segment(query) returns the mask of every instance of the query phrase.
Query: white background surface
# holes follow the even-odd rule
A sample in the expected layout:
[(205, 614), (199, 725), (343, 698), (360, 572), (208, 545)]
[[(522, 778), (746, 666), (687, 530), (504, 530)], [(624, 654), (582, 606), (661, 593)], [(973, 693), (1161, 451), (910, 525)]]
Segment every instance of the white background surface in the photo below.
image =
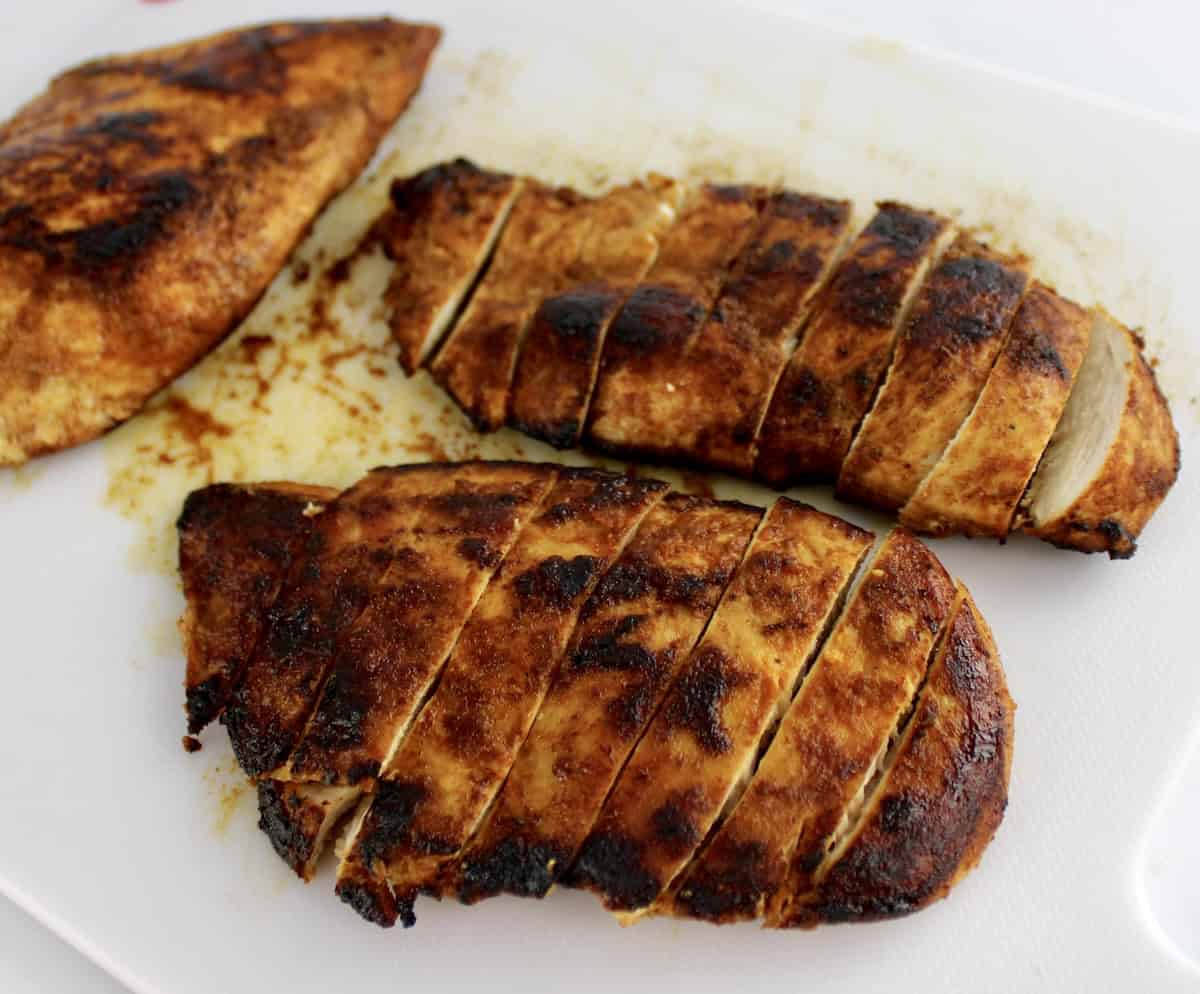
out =
[[(784, 0), (755, 0), (747, 5), (811, 15), (870, 34), (926, 46), (1099, 93), (1200, 125), (1200, 59), (1195, 58), (1195, 40), (1200, 32), (1200, 12), (1194, 3), (1175, 0), (1105, 3), (1094, 0), (1013, 0), (1003, 3), (968, 0), (876, 0), (851, 4), (829, 0), (789, 3)], [(1200, 862), (1190, 841), (1200, 837), (1200, 763), (1196, 757), (1150, 844), (1148, 893), (1166, 930), (1200, 959)], [(6, 900), (0, 898), (0, 990), (9, 994), (44, 991), (120, 992), (125, 989)], [(83, 33), (99, 10), (137, 1), (123, 0), (103, 5), (79, 3), (77, 17), (61, 17), (73, 5), (61, 3), (5, 4), (0, 16), (0, 57), (13, 58), (24, 44), (53, 47), (64, 31)], [(245, 20), (255, 20), (254, 4), (246, 3)], [(581, 16), (595, 16), (595, 3), (581, 8)]]

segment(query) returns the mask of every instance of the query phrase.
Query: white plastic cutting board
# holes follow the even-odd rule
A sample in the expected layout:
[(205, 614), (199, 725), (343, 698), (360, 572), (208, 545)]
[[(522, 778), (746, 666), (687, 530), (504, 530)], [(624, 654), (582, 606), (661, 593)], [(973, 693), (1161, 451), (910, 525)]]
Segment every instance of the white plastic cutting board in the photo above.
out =
[[(996, 632), (1019, 710), (1011, 808), (993, 847), (949, 901), (901, 922), (788, 934), (653, 921), (622, 931), (583, 895), (556, 894), (543, 903), (498, 900), (470, 909), (424, 902), (416, 931), (380, 932), (364, 925), (332, 898), (328, 873), (308, 888), (291, 879), (259, 834), (218, 729), (195, 757), (180, 750), (182, 657), (172, 626), (182, 600), (163, 568), (166, 528), (188, 467), (157, 468), (153, 417), (96, 444), (0, 477), (0, 582), (6, 710), (0, 740), (8, 780), (0, 832), (0, 888), (141, 992), (382, 990), (655, 990), (956, 991), (1098, 989), (1196, 990), (1200, 976), (1161, 943), (1140, 900), (1143, 836), (1200, 720), (1200, 654), (1191, 633), (1197, 604), (1196, 474), (1185, 472), (1130, 563), (1108, 563), (1017, 539), (1004, 549), (961, 541), (937, 542), (937, 551), (970, 586)], [(868, 202), (883, 195), (951, 209), (1036, 255), (1040, 275), (1146, 329), (1183, 436), (1185, 462), (1198, 437), (1200, 313), (1194, 281), (1200, 137), (1041, 88), (770, 16), (708, 12), (679, 17), (609, 3), (589, 21), (546, 2), (481, 13), (433, 2), (407, 5), (401, 13), (440, 21), (448, 34), (420, 97), (394, 134), (389, 168), (413, 168), (452, 153), (577, 184), (654, 169), (694, 175), (770, 179)], [(437, 441), (453, 453), (472, 444), (428, 381), (366, 375), (372, 353), (347, 360), (335, 391), (367, 393), (383, 402), (360, 436), (323, 432), (324, 403), (302, 381), (279, 393), (253, 430), (211, 442), (220, 475), (348, 482), (360, 470)], [(184, 37), (244, 21), (244, 6), (211, 0), (119, 11), (31, 41), (24, 60), (0, 67), (0, 111), (8, 111), (52, 70), (84, 56)], [(376, 182), (337, 204), (301, 254), (343, 245), (383, 187)], [(287, 273), (249, 325), (290, 333), (267, 319), (304, 303)], [(222, 386), (221, 351), (180, 386), (196, 404), (212, 399)], [(382, 333), (368, 305), (340, 310), (344, 337), (378, 344)], [(298, 2), (255, 5), (254, 18), (330, 13), (332, 5)], [(549, 450), (504, 433), (482, 451), (546, 458)], [(764, 492), (723, 480), (718, 493), (765, 499)], [(837, 507), (846, 516), (879, 528), (884, 519)], [(149, 481), (139, 499), (129, 482), (142, 470)], [(832, 509), (827, 490), (798, 492)]]

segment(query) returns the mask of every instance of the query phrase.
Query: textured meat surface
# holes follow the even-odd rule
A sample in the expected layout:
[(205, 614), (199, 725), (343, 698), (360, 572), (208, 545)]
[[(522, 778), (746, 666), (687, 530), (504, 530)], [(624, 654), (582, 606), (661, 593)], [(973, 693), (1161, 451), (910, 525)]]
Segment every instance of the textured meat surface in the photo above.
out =
[(187, 732), (195, 734), (219, 715), (241, 678), (257, 643), (267, 614), (295, 557), (303, 549), (311, 515), (336, 496), (336, 490), (291, 484), (259, 485), (216, 484), (190, 493), (178, 520), (179, 568), (188, 608), (180, 625), (187, 654), (186, 687)]
[(783, 498), (769, 510), (702, 639), (678, 677), (622, 773), (578, 856), (572, 883), (598, 892), (609, 909), (627, 914), (646, 910), (691, 858), (728, 801), (751, 772), (763, 737), (785, 706), (859, 561), (871, 545), (872, 535), (845, 522)]
[(558, 289), (569, 266), (575, 261), (592, 222), (585, 197), (567, 188), (553, 188), (530, 179), (517, 198), (488, 269), (461, 318), (431, 362), (430, 372), (481, 431), (494, 431), (505, 423), (511, 382), (519, 350), (526, 328), (542, 298)]
[(310, 880), (314, 874), (328, 838), (343, 816), (350, 810), (361, 795), (360, 787), (330, 786), (265, 779), (257, 784), (259, 827), (268, 838), (277, 854), (302, 880)]
[(374, 799), (339, 873), (340, 886), (366, 887), (366, 875), (384, 876), (407, 917), (418, 891), (436, 890), (442, 869), (452, 863), (497, 793), (534, 719), (587, 596), (647, 512), (666, 493), (664, 484), (590, 470), (564, 470), (537, 514), (522, 531), (467, 623), (433, 695), (383, 774)]
[(842, 614), (788, 710), (741, 799), (681, 881), (665, 910), (718, 922), (757, 917), (791, 872), (797, 882), (821, 864), (831, 839), (853, 801), (865, 786), (919, 685), (939, 631), (946, 622), (954, 600), (954, 584), (934, 555), (902, 528), (891, 533)]
[(699, 334), (677, 354), (664, 356), (654, 397), (655, 423), (646, 427), (663, 436), (658, 440), (645, 438), (638, 441), (677, 459), (748, 474), (754, 465), (753, 444), (773, 389), (807, 313), (812, 297), (826, 278), (848, 231), (850, 204), (779, 190), (767, 199), (757, 224)]
[(868, 803), (854, 832), (846, 839), (817, 879), (788, 892), (770, 911), (767, 927), (810, 926), (820, 923), (891, 918), (910, 913), (941, 897), (976, 864), (1003, 818), (1012, 757), (1013, 708), (991, 632), (966, 593), (947, 632), (893, 764)]
[(838, 496), (887, 510), (898, 510), (914, 493), (972, 409), (1001, 348), (1024, 291), (1027, 278), (1027, 260), (995, 252), (963, 235), (934, 269), (915, 302), (908, 322), (897, 341), (891, 366), (878, 395), (850, 449), (838, 478)]
[(758, 509), (672, 494), (650, 512), (633, 541), (602, 579), (585, 606), (557, 676), (487, 820), (464, 854), (458, 893), (463, 900), (472, 901), (501, 892), (540, 897), (566, 872), (623, 764), (703, 630), (742, 556), (760, 517)]
[(579, 443), (608, 329), (626, 296), (645, 275), (657, 255), (661, 237), (675, 217), (684, 192), (679, 182), (653, 175), (644, 183), (635, 183), (613, 189), (587, 206), (593, 222), (569, 274), (569, 285), (541, 301), (532, 320), (517, 362), (510, 402), (509, 423), (525, 433), (563, 449)]
[(274, 24), (226, 33), (166, 48), (103, 59), (70, 69), (0, 128), (0, 466), (89, 440), (138, 411), (151, 394), (189, 367), (231, 330), (259, 298), (321, 206), (353, 179), (417, 88), (439, 35), (438, 29), (387, 20)]
[(741, 249), (753, 233), (765, 194), (760, 187), (705, 185), (686, 199), (676, 224), (666, 233), (654, 264), (643, 282), (632, 292), (613, 321), (606, 341), (589, 417), (588, 437), (597, 446), (613, 451), (667, 452), (675, 429), (670, 408), (661, 406), (660, 399), (670, 393), (669, 372), (700, 331)]
[(783, 486), (810, 479), (835, 480), (856, 431), (887, 369), (895, 336), (942, 238), (948, 233), (948, 222), (934, 214), (891, 202), (880, 204), (877, 213), (853, 242), (814, 309), (814, 314), (773, 393), (758, 437), (755, 475), (772, 485)]
[(381, 493), (388, 501), (387, 568), (358, 617), (339, 634), (316, 706), (288, 766), (291, 778), (352, 785), (377, 776), (424, 701), (489, 580), (555, 480), (555, 468), (536, 464), (475, 462), (454, 465), (432, 464), (426, 470), (380, 469), (370, 475), (381, 480)]
[(390, 192), (392, 207), (382, 218), (376, 230), (384, 249), (395, 265), (385, 296), (392, 333), (399, 347), (399, 361), (409, 375), (416, 371), (450, 323), (492, 249), (523, 182), (512, 175), (484, 170), (461, 158), (394, 182)]
[(901, 511), (901, 523), (925, 533), (981, 535), (1002, 538), (1008, 534), (1019, 502), (1061, 416), (1088, 344), (1092, 320), (1091, 313), (1054, 293), (1049, 287), (1035, 283), (1023, 299), (1004, 347), (972, 411), (941, 458)]

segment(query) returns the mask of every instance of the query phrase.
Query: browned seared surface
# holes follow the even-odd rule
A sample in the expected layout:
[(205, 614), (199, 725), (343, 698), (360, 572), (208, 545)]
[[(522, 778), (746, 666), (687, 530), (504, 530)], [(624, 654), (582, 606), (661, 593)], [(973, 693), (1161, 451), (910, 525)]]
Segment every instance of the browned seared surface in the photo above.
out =
[(490, 578), (554, 482), (556, 468), (537, 464), (472, 462), (450, 467), (440, 463), (416, 469), (378, 469), (370, 475), (378, 479), (390, 526), (385, 547), (390, 561), (385, 575), (374, 585), (364, 610), (337, 638), (328, 674), (311, 717), (289, 763), (288, 777), (351, 785), (375, 778), (390, 758), (435, 681)]
[(392, 209), (384, 215), (377, 232), (385, 251), (395, 265), (385, 296), (392, 333), (399, 347), (399, 361), (409, 375), (419, 368), (449, 326), (492, 250), (523, 181), (510, 175), (483, 170), (462, 158), (432, 167), (412, 177), (396, 180), (390, 190)]
[(276, 598), (281, 583), (304, 544), (310, 520), (337, 491), (293, 484), (259, 485), (216, 484), (189, 494), (177, 523), (180, 571), (187, 605), (181, 628), (188, 656), (185, 686), (188, 733), (195, 734), (220, 714), (256, 647), (268, 611)]
[(1061, 416), (1089, 342), (1092, 314), (1036, 282), (1024, 298), (1004, 347), (972, 411), (941, 458), (902, 509), (900, 522), (923, 533), (981, 535), (1002, 538), (1009, 533), (1017, 506)]
[(857, 565), (872, 543), (871, 534), (785, 498), (777, 502), (769, 511), (700, 642), (628, 762), (582, 848), (573, 873), (573, 883), (599, 893), (608, 908), (632, 917), (648, 908), (689, 861), (715, 821), (752, 772), (762, 738), (783, 711)]
[(844, 457), (887, 369), (895, 336), (941, 240), (948, 231), (948, 221), (934, 214), (891, 202), (880, 204), (877, 212), (856, 239), (833, 275), (829, 286), (814, 307), (814, 314), (773, 395), (758, 437), (754, 474), (771, 485), (783, 487), (806, 480), (836, 480)]
[(353, 179), (417, 88), (441, 32), (433, 27), (377, 20), (283, 23), (233, 31), (169, 47), (92, 61), (61, 75), (0, 129), (0, 466), (89, 440), (136, 412), (150, 395), (194, 363), (232, 329), (258, 299), (321, 207)]
[[(287, 528), (252, 503), (259, 496), (306, 498), (290, 521), (298, 537), (282, 580), (218, 584), (221, 598), (247, 588), (249, 597), (203, 616), (262, 632), (224, 716), (237, 756), (258, 789), (260, 827), (292, 870), (306, 880), (345, 821), (337, 893), (373, 923), (412, 922), (417, 894), (454, 895), (468, 903), (502, 892), (541, 897), (558, 881), (596, 890), (622, 922), (657, 912), (720, 922), (770, 913), (774, 925), (899, 914), (939, 895), (974, 864), (1002, 814), (1009, 771), (1012, 709), (987, 628), (932, 554), (905, 530), (894, 531), (841, 603), (871, 536), (845, 522), (783, 498), (768, 511), (678, 494), (651, 480), (547, 465), (468, 462), (378, 469), (341, 495), (289, 484), (205, 488), (189, 500), (180, 537), (190, 569), (249, 575)], [(189, 580), (189, 654), (197, 650), (198, 617), (210, 590)], [(961, 601), (966, 605), (949, 638), (947, 623)]]
[(570, 189), (549, 187), (530, 179), (516, 200), (488, 269), (461, 318), (431, 362), (430, 372), (481, 431), (492, 431), (502, 426), (506, 418), (509, 390), (520, 344), (527, 326), (543, 296), (556, 290), (563, 279), (563, 273), (576, 259), (591, 222), (585, 198)]
[(774, 387), (807, 314), (812, 297), (825, 280), (847, 234), (850, 212), (849, 204), (779, 190), (768, 198), (759, 221), (700, 333), (676, 355), (664, 357), (653, 398), (656, 431), (664, 431), (661, 453), (676, 459), (749, 475), (754, 463), (754, 443)]
[(652, 175), (646, 182), (617, 187), (590, 204), (591, 228), (569, 273), (570, 284), (562, 291), (547, 296), (538, 307), (522, 346), (513, 381), (508, 420), (513, 427), (562, 449), (578, 444), (595, 381), (608, 328), (629, 292), (644, 276), (658, 254), (659, 240), (674, 219), (684, 192), (676, 181)]
[(606, 343), (586, 429), (590, 442), (607, 451), (670, 454), (673, 434), (679, 430), (666, 399), (674, 386), (669, 375), (699, 333), (741, 249), (752, 235), (766, 194), (760, 187), (707, 185), (694, 192), (684, 204), (676, 224), (665, 234), (657, 259), (643, 282), (632, 292), (613, 321)]
[[(564, 470), (492, 579), (461, 636), (437, 688), (381, 778), (373, 802), (339, 869), (339, 883), (365, 893), (364, 870), (390, 885), (403, 918), (412, 919), (412, 903), (420, 891), (440, 892), (442, 870), (452, 865), (499, 790), (534, 719), (585, 600), (647, 512), (667, 491), (662, 483), (590, 470)], [(391, 900), (380, 886), (379, 916), (390, 915)]]
[(922, 679), (933, 645), (952, 608), (955, 585), (935, 557), (906, 531), (896, 529), (887, 539), (805, 679), (740, 801), (662, 907), (663, 911), (720, 922), (759, 917), (767, 900), (782, 886), (790, 865), (799, 876), (819, 866), (841, 821), (872, 775)]
[(992, 368), (1024, 292), (1027, 276), (1027, 259), (1004, 256), (963, 235), (936, 266), (914, 304), (912, 314), (898, 340), (888, 374), (843, 463), (836, 488), (840, 497), (883, 509), (897, 510), (911, 497), (970, 412)]
[(700, 635), (739, 562), (762, 513), (757, 509), (675, 494), (654, 508), (617, 563), (607, 572), (585, 606), (557, 676), (489, 816), (462, 858), (459, 896), (469, 903), (501, 892), (542, 897), (567, 870), (624, 763)]
[(992, 635), (966, 591), (939, 651), (892, 764), (865, 805), (857, 825), (813, 879), (794, 879), (771, 907), (765, 923), (768, 927), (812, 926), (822, 922), (864, 921), (907, 915), (941, 898), (976, 864), (998, 828), (1005, 810), (1012, 757), (1014, 711)]

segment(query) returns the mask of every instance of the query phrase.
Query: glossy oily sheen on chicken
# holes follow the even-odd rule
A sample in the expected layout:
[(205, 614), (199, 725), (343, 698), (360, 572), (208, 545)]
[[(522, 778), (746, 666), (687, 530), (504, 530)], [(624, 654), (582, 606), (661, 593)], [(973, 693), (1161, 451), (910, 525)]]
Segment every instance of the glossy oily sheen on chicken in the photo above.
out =
[(916, 537), (900, 527), (878, 544), (868, 531), (784, 497), (767, 509), (675, 493), (652, 479), (546, 464), (467, 461), (379, 468), (344, 492), (291, 484), (212, 485), (190, 494), (180, 519), (180, 566), (187, 598), (187, 720), (192, 733), (219, 716), (259, 796), (260, 826), (288, 866), (308, 880), (339, 833), (336, 893), (351, 908), (377, 925), (414, 924), (420, 896), (456, 897), (467, 905), (502, 894), (541, 898), (557, 885), (592, 890), (623, 923), (656, 914), (719, 922), (758, 918), (778, 928), (907, 914), (942, 896), (978, 859), (1005, 810), (1012, 747), (1012, 707), (992, 636), (966, 591)]
[[(883, 201), (857, 234), (850, 203), (786, 190), (734, 184), (685, 186), (654, 176), (593, 198), (526, 180), (502, 233), (495, 232), (497, 190), (509, 191), (517, 180), (471, 166), (458, 217), (445, 223), (448, 242), (471, 230), (451, 265), (426, 278), (399, 264), (386, 297), (406, 371), (412, 369), (411, 341), (432, 352), (430, 371), (482, 432), (508, 425), (562, 449), (582, 444), (621, 457), (645, 458), (737, 473), (782, 489), (803, 482), (833, 482), (839, 497), (896, 513), (914, 531), (998, 538), (1022, 530), (1060, 546), (1125, 558), (1178, 475), (1179, 446), (1171, 416), (1137, 337), (1100, 309), (1084, 310), (1032, 277), (1031, 259), (998, 252), (934, 212)], [(407, 259), (438, 225), (438, 208), (403, 193), (469, 167), (458, 161), (397, 182), (393, 207), (379, 223), (390, 232), (423, 232), (390, 242), (396, 260)], [(478, 286), (458, 321), (412, 317), (429, 298), (449, 299), (448, 283)], [(606, 243), (601, 265), (586, 250)]]

